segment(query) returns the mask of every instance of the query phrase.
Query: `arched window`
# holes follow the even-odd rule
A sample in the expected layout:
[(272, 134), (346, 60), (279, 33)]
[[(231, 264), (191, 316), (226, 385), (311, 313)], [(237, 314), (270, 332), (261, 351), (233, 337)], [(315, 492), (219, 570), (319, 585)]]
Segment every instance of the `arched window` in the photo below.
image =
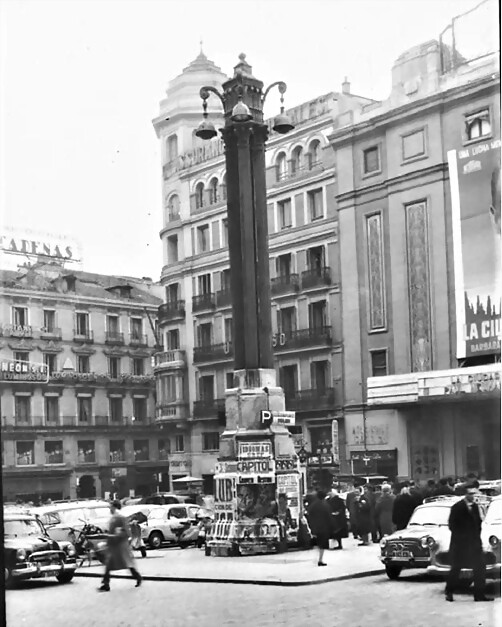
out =
[(320, 163), (321, 159), (321, 152), (320, 141), (316, 139), (312, 141), (309, 147), (310, 161), (310, 166), (311, 168)]
[(204, 205), (204, 186), (202, 182), (199, 182), (196, 187), (195, 190), (195, 198), (196, 208), (198, 209), (203, 207)]
[(218, 180), (214, 177), (215, 178), (212, 178), (209, 184), (209, 201), (211, 205), (216, 204), (219, 200)]
[(175, 220), (179, 218), (180, 206), (180, 202), (178, 194), (174, 194), (169, 198), (168, 205), (168, 220), (171, 221)]
[(297, 146), (294, 150), (292, 156), (292, 164), (293, 172), (297, 172), (301, 170), (303, 167), (303, 150), (301, 146)]
[(276, 166), (276, 171), (277, 181), (284, 180), (287, 176), (288, 172), (286, 156), (284, 153), (279, 153), (281, 154), (277, 157)]

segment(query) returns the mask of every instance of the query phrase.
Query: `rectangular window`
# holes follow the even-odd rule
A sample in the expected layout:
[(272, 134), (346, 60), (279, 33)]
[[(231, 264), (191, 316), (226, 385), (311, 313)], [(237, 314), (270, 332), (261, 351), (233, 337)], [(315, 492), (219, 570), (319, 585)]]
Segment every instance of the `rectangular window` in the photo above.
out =
[(106, 319), (106, 323), (107, 331), (111, 336), (116, 335), (118, 335), (119, 331), (119, 317), (116, 315), (107, 315)]
[(12, 307), (12, 323), (16, 326), (20, 326), (24, 327), (29, 325), (28, 320), (28, 308), (24, 307), (14, 306), (16, 307)]
[(212, 323), (202, 323), (197, 328), (198, 346), (210, 346), (212, 343)]
[(121, 361), (119, 357), (109, 357), (108, 360), (108, 372), (110, 376), (110, 377), (115, 379), (119, 377), (120, 373), (120, 361)]
[(307, 250), (307, 267), (309, 271), (320, 271), (325, 265), (325, 251), (324, 246), (316, 246), (318, 247), (313, 247)]
[(131, 318), (130, 323), (130, 329), (131, 339), (138, 340), (143, 340), (143, 318)]
[(125, 442), (122, 440), (110, 440), (110, 463), (125, 462)]
[(87, 336), (89, 333), (89, 313), (76, 313), (76, 334), (82, 336)]
[(180, 348), (180, 344), (179, 329), (170, 329), (166, 334), (166, 338), (167, 350), (177, 350)]
[(123, 397), (112, 397), (109, 399), (110, 417), (112, 422), (121, 422), (123, 417)]
[(43, 316), (44, 320), (43, 324), (45, 332), (50, 333), (55, 331), (56, 324), (55, 317), (56, 319), (55, 310), (43, 310)]
[(179, 285), (177, 282), (166, 287), (166, 302), (169, 303), (177, 302), (179, 299)]
[(209, 225), (204, 225), (197, 227), (198, 252), (201, 253), (209, 251)]
[(184, 452), (185, 450), (184, 435), (176, 435), (175, 438), (175, 452)]
[(149, 440), (134, 440), (133, 444), (134, 452), (134, 461), (148, 461), (150, 457), (149, 452)]
[(47, 367), (49, 376), (50, 376), (55, 372), (57, 371), (57, 355), (49, 353), (44, 353), (43, 355), (43, 359), (44, 363)]
[(284, 277), (289, 277), (291, 273), (292, 267), (292, 261), (291, 254), (289, 253), (287, 254), (279, 255), (276, 259), (276, 270), (277, 276)]
[(86, 440), (84, 441), (78, 441), (77, 445), (78, 447), (78, 463), (96, 463), (95, 448), (95, 442), (91, 440)]
[(145, 374), (144, 363), (144, 359), (142, 358), (133, 358), (132, 361), (132, 374), (136, 376), (142, 376)]
[(26, 466), (35, 464), (35, 457), (34, 453), (35, 445), (34, 441), (16, 441), (16, 466)]
[(225, 342), (230, 343), (232, 342), (233, 319), (229, 317), (224, 319), (224, 336)]
[(292, 226), (292, 214), (291, 199), (288, 199), (277, 202), (278, 209), (279, 225), (280, 229), (288, 228)]
[(296, 331), (296, 307), (286, 307), (277, 311), (278, 321), (278, 329), (279, 333), (283, 333), (289, 338), (291, 337), (294, 331)]
[(466, 141), (474, 141), (481, 138), (490, 136), (492, 132), (490, 117), (490, 110), (487, 108), (465, 116), (465, 133)]
[(57, 423), (59, 420), (59, 397), (55, 396), (46, 396), (44, 400), (45, 410), (45, 417), (47, 423)]
[(228, 247), (228, 221), (227, 219), (223, 219), (222, 224), (222, 247)]
[(133, 398), (133, 415), (135, 422), (145, 422), (147, 417), (147, 398)]
[(376, 350), (371, 352), (371, 369), (373, 377), (380, 376), (385, 376), (388, 374), (387, 365), (387, 350)]
[(402, 136), (402, 150), (403, 160), (406, 160), (416, 158), (425, 155), (425, 140), (424, 129), (420, 129), (408, 134)]
[(169, 264), (176, 263), (178, 262), (178, 235), (172, 235), (167, 237), (167, 259)]
[(209, 294), (211, 293), (211, 274), (206, 274), (200, 275), (197, 277), (198, 289), (198, 295)]
[(92, 413), (92, 397), (77, 397), (77, 403), (78, 419), (79, 423), (85, 423), (90, 424)]
[(64, 464), (63, 449), (63, 441), (47, 441), (44, 443), (45, 451), (45, 464)]
[(226, 389), (230, 389), (234, 387), (234, 373), (232, 370), (231, 372), (227, 372), (225, 376), (226, 378)]
[(378, 172), (380, 171), (380, 161), (379, 150), (378, 146), (374, 146), (363, 151), (363, 162), (364, 174), (368, 174)]
[(311, 387), (317, 391), (321, 395), (325, 394), (327, 386), (329, 387), (328, 381), (329, 371), (329, 363), (326, 359), (322, 361), (317, 361), (311, 362)]
[(286, 400), (295, 397), (298, 386), (298, 374), (297, 365), (290, 365), (288, 366), (280, 367), (279, 371), (279, 375), (280, 385), (283, 388)]
[(327, 308), (325, 299), (324, 301), (319, 301), (309, 304), (309, 329), (319, 329), (327, 326), (327, 321), (326, 310)]
[(310, 217), (311, 220), (314, 220), (322, 218), (324, 214), (323, 201), (323, 194), (322, 189), (318, 189), (307, 192), (308, 205)]
[(81, 355), (77, 356), (77, 371), (80, 373), (89, 373), (90, 371), (90, 357), (87, 355)]
[(221, 271), (221, 290), (224, 291), (229, 291), (231, 286), (230, 285), (230, 269), (225, 269)]
[(159, 401), (161, 405), (163, 404), (175, 402), (177, 400), (176, 391), (176, 379), (174, 375), (166, 375), (159, 378), (159, 390), (160, 396)]
[(15, 395), (15, 418), (16, 422), (29, 422), (31, 417), (31, 396), (25, 396)]
[(159, 460), (164, 461), (168, 460), (170, 452), (170, 440), (167, 438), (163, 439), (159, 439), (158, 443), (159, 455)]
[(203, 446), (202, 451), (215, 451), (219, 450), (219, 432), (203, 432)]
[(28, 362), (29, 362), (29, 352), (23, 351), (15, 351), (13, 355), (15, 361)]
[(214, 375), (206, 375), (199, 378), (199, 400), (210, 402), (214, 400)]

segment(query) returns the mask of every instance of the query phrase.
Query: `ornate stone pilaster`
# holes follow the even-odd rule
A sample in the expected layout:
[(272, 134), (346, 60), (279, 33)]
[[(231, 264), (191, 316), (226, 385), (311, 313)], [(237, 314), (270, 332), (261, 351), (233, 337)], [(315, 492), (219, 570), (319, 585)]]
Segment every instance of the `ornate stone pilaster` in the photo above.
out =
[(369, 299), (369, 330), (381, 330), (386, 328), (386, 309), (385, 288), (384, 265), (382, 235), (381, 214), (377, 213), (366, 218), (367, 245), (368, 267)]

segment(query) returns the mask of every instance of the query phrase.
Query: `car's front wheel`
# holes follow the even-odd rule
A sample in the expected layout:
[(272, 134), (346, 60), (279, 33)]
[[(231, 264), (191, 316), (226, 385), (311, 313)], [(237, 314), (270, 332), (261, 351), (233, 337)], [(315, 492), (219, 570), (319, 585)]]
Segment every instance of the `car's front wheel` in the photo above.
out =
[(390, 565), (386, 565), (385, 567), (386, 573), (389, 579), (394, 580), (398, 579), (399, 576), (402, 570), (402, 566)]
[(154, 549), (157, 549), (161, 547), (163, 541), (163, 537), (161, 533), (159, 532), (152, 532), (149, 537), (148, 540), (149, 545)]
[(74, 572), (72, 571), (70, 572), (65, 572), (57, 576), (57, 579), (59, 583), (64, 584), (71, 582), (74, 576)]

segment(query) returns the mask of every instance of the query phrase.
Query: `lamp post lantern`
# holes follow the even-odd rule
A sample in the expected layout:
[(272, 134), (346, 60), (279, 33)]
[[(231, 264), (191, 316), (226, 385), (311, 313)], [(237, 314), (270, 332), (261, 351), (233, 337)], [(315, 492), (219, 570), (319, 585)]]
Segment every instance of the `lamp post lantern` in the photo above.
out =
[[(280, 486), (288, 483), (284, 475), (279, 480), (277, 468), (292, 468), (298, 479), (299, 474), (293, 440), (287, 428), (280, 423), (262, 424), (260, 411), (285, 412), (284, 390), (277, 386), (273, 361), (265, 161), (265, 145), (268, 138), (268, 128), (263, 119), (263, 104), (272, 88), (278, 87), (281, 103), (280, 113), (274, 120), (273, 129), (282, 135), (294, 128), (283, 107), (286, 84), (279, 81), (264, 89), (263, 82), (255, 78), (245, 55), (241, 53), (232, 78), (223, 83), (221, 91), (210, 85), (199, 89), (203, 104), (203, 119), (195, 134), (202, 139), (212, 139), (218, 134), (207, 113), (207, 100), (212, 94), (219, 98), (223, 107), (225, 124), (221, 131), (225, 149), (230, 277), (233, 317), (234, 372), (233, 388), (226, 390), (226, 427), (220, 439), (220, 454), (215, 476), (217, 515), (218, 538), (224, 538), (233, 555), (236, 551), (235, 527), (243, 524), (244, 499), (239, 491), (241, 484), (246, 495), (246, 519), (262, 519), (264, 514), (253, 513), (253, 503), (277, 498)], [(256, 524), (240, 536), (248, 538), (248, 551), (265, 540)], [(228, 520), (235, 520), (236, 526), (228, 527)], [(223, 494), (230, 500), (224, 502)]]

